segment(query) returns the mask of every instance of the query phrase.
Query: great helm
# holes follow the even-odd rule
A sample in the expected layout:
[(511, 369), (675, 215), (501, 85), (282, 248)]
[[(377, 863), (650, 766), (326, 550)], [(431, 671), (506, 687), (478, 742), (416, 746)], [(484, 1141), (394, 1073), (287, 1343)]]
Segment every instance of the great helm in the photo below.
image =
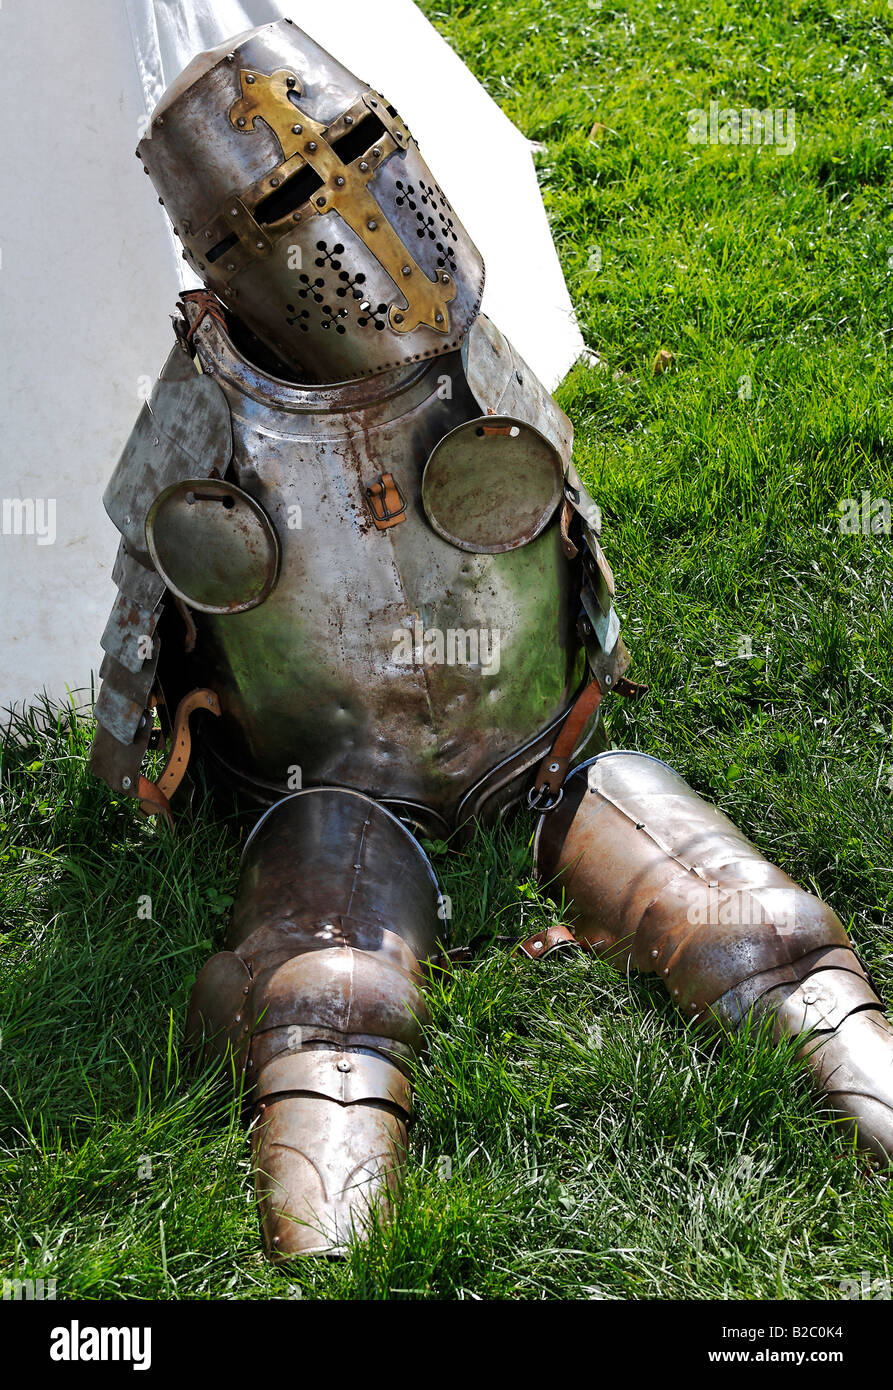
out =
[(417, 144), (392, 106), (350, 73), (288, 19), (250, 30), (194, 59), (162, 96), (138, 152), (184, 246), (184, 258), (226, 306), (283, 360), (313, 380), (330, 382), (365, 376), (452, 351), (460, 345), (479, 309), (484, 277), (483, 261), (420, 155)]

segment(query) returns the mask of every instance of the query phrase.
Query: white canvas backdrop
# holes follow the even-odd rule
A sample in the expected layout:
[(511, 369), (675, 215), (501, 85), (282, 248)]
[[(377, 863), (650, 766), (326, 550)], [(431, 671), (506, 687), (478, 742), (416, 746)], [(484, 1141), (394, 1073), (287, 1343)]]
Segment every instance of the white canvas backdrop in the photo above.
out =
[(31, 699), (42, 688), (58, 699), (75, 689), (81, 702), (100, 661), (99, 641), (114, 595), (110, 579), (116, 536), (101, 507), (101, 492), (172, 340), (169, 319), (180, 284), (194, 283), (134, 151), (156, 99), (194, 54), (256, 24), (288, 16), (397, 106), (488, 265), (484, 307), (546, 384), (554, 387), (584, 348), (557, 260), (527, 143), (410, 0), (339, 0), (338, 6), (271, 0), (13, 0), (0, 8), (0, 38), (9, 76), (0, 93), (4, 144), (0, 188), (5, 213), (0, 250), (0, 317), (4, 346), (0, 377), (3, 450), (0, 477), (0, 707)]

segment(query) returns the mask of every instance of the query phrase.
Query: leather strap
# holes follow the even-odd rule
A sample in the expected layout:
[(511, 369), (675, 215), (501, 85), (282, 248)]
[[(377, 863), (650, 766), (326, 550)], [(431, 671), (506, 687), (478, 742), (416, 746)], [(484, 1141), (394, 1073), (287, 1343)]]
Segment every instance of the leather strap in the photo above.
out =
[(554, 952), (570, 949), (580, 949), (580, 944), (566, 926), (558, 924), (552, 926), (541, 932), (531, 936), (519, 943), (518, 950), (530, 960), (543, 959)]
[(199, 708), (218, 716), (221, 712), (218, 697), (211, 689), (197, 688), (184, 697), (178, 706), (174, 720), (170, 753), (161, 775), (156, 784), (141, 776), (138, 791), (141, 809), (145, 815), (164, 815), (172, 826), (173, 820), (170, 799), (179, 786), (185, 774), (191, 753), (192, 742), (189, 721), (191, 714)]
[(566, 557), (570, 560), (575, 559), (579, 553), (579, 549), (570, 536), (570, 527), (576, 513), (569, 499), (565, 498), (560, 511), (560, 533), (562, 549)]
[(598, 680), (592, 679), (577, 699), (559, 733), (551, 750), (541, 763), (528, 799), (529, 807), (543, 811), (554, 809), (562, 798), (562, 785), (576, 745), (586, 725), (599, 706), (602, 698), (602, 690)]

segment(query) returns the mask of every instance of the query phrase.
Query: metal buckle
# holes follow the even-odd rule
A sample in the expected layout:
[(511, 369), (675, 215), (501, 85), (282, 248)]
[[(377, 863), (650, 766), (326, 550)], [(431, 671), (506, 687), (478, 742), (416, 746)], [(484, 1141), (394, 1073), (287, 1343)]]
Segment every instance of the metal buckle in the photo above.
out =
[(554, 799), (544, 804), (543, 797), (550, 795), (548, 785), (539, 787), (532, 787), (528, 793), (527, 800), (528, 808), (544, 814), (554, 810), (560, 805), (563, 799), (564, 791), (563, 787), (559, 788), (557, 795)]
[[(377, 482), (366, 488), (366, 494), (375, 525), (379, 529), (385, 529), (404, 520), (406, 513), (406, 500), (396, 480), (391, 473), (383, 473)], [(399, 504), (397, 507), (390, 506), (389, 494), (392, 503), (394, 493)]]

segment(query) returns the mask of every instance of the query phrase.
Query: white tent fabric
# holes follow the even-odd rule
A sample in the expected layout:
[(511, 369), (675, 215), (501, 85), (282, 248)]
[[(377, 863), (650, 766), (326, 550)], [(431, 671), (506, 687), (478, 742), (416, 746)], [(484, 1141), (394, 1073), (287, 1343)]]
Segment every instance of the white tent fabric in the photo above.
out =
[(584, 349), (553, 245), (527, 142), (410, 0), (339, 0), (337, 7), (261, 0), (84, 0), (62, 11), (57, 0), (30, 0), (0, 10), (0, 27), (7, 64), (40, 74), (29, 99), (20, 81), (4, 83), (0, 103), (6, 137), (0, 189), (7, 212), (0, 250), (0, 309), (7, 348), (0, 378), (5, 445), (0, 482), (0, 706), (31, 699), (43, 687), (59, 699), (71, 688), (81, 701), (100, 660), (98, 643), (114, 594), (109, 577), (117, 539), (101, 508), (102, 489), (171, 341), (169, 318), (180, 285), (195, 283), (133, 150), (162, 91), (195, 53), (257, 24), (288, 16), (397, 106), (487, 262), (484, 307), (545, 383), (553, 388)]

